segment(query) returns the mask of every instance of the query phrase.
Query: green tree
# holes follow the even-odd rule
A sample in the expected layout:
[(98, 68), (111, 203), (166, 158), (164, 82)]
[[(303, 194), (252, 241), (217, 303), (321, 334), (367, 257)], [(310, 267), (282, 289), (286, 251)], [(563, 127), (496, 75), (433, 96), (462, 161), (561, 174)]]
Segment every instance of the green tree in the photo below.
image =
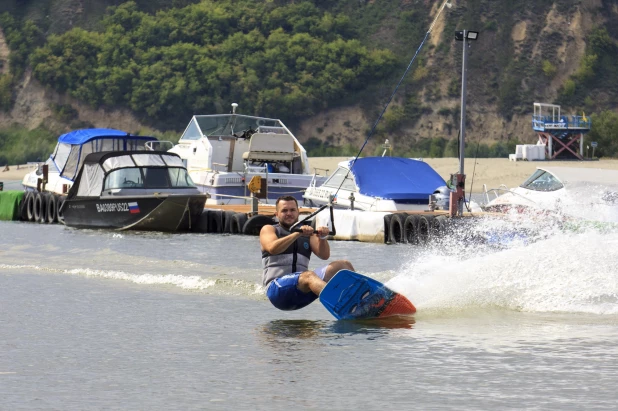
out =
[(595, 141), (599, 144), (594, 154), (600, 157), (614, 157), (618, 156), (618, 114), (610, 110), (606, 110), (598, 114), (593, 114), (591, 117), (591, 130), (586, 137), (586, 141)]

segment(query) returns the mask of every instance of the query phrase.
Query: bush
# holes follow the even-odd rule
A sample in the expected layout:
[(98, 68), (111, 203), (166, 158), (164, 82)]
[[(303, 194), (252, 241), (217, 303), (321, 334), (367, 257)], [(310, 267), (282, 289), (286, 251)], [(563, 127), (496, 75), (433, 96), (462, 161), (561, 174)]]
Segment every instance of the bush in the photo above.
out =
[(557, 68), (548, 60), (543, 60), (542, 65), (542, 69), (545, 76), (549, 78), (553, 78), (557, 72)]

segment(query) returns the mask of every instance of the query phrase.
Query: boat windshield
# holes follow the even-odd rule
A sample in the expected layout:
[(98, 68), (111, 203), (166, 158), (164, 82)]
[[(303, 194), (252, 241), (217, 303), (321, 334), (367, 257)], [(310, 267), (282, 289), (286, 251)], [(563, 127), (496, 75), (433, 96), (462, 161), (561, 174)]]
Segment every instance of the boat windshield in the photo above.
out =
[(540, 191), (544, 192), (555, 191), (560, 189), (565, 186), (553, 175), (545, 170), (537, 169), (520, 187), (531, 190), (536, 191)]
[(337, 189), (341, 186), (342, 189), (351, 191), (356, 192), (356, 185), (352, 173), (350, 173), (348, 169), (341, 167), (335, 171), (322, 186), (335, 188)]
[(279, 120), (256, 117), (240, 115), (199, 115), (194, 117), (194, 119), (199, 127), (198, 131), (194, 124), (191, 123), (181, 138), (186, 140), (199, 139), (201, 136), (199, 131), (205, 136), (229, 136), (233, 135), (240, 136), (244, 131), (249, 130), (256, 131), (258, 128), (271, 127), (275, 129), (283, 129), (283, 125)]
[(107, 175), (104, 185), (104, 190), (112, 189), (131, 188), (179, 188), (196, 187), (188, 174), (186, 169), (178, 167), (132, 167), (130, 168), (123, 168), (114, 170)]

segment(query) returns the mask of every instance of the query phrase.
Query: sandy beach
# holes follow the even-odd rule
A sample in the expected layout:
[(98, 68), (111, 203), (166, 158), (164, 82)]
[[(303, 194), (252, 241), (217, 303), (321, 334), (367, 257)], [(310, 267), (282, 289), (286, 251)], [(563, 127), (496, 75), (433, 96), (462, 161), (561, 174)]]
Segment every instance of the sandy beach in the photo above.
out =
[[(595, 161), (520, 161), (514, 162), (504, 158), (480, 158), (475, 161), (471, 159), (466, 159), (464, 165), (467, 178), (466, 183), (466, 192), (482, 193), (484, 183), (489, 188), (497, 188), (503, 184), (510, 188), (520, 185), (538, 167), (546, 166), (551, 167), (577, 167), (611, 169), (618, 169), (618, 159), (603, 159)], [(432, 166), (444, 179), (448, 179), (451, 174), (458, 172), (459, 168), (459, 162), (457, 158), (426, 158), (422, 159)], [(335, 170), (339, 162), (348, 159), (347, 157), (310, 157), (309, 161), (312, 169), (318, 168), (321, 174), (327, 169), (329, 174)], [(32, 170), (25, 165), (11, 165), (8, 171), (4, 171), (4, 166), (0, 168), (0, 181), (5, 182), (22, 180), (25, 174)]]
[(0, 181), (4, 182), (13, 181), (22, 181), (24, 176), (31, 171), (35, 168), (27, 165), (10, 165), (8, 171), (5, 170), (5, 165), (0, 166)]

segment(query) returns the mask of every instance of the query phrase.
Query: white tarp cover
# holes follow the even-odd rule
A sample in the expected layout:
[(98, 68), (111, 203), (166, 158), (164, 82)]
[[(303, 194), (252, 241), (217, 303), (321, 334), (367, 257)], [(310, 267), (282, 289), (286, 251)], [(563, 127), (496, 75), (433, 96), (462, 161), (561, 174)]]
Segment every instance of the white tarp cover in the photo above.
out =
[[(382, 212), (373, 212), (345, 210), (336, 210), (334, 212), (334, 216), (336, 232), (334, 239), (339, 240), (356, 240), (364, 242), (384, 243), (384, 216), (392, 213)], [(316, 215), (316, 227), (324, 226), (333, 227), (329, 225), (330, 219), (330, 211), (326, 209)]]
[(103, 166), (106, 172), (114, 169), (126, 167), (135, 167), (135, 164), (132, 159), (130, 155), (123, 156), (116, 156), (108, 158), (104, 161)]
[(159, 154), (136, 154), (132, 156), (138, 166), (164, 166), (166, 165)]
[(77, 196), (86, 196), (90, 197), (95, 196), (101, 196), (104, 173), (103, 169), (97, 164), (86, 164), (83, 168), (82, 174), (78, 189)]

